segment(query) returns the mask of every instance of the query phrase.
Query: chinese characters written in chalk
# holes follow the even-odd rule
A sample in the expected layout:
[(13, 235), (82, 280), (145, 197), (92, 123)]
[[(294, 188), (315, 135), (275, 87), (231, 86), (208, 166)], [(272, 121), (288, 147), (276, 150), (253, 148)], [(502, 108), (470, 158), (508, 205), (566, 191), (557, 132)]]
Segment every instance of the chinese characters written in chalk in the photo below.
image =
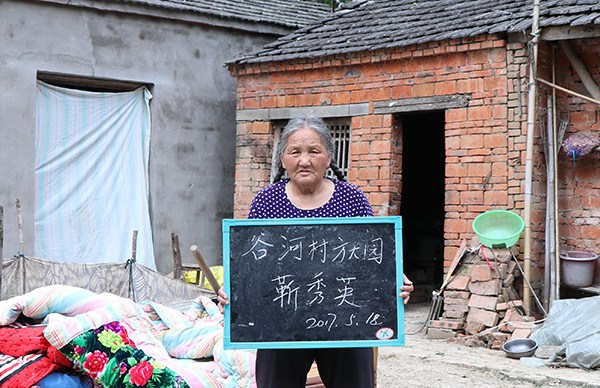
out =
[[(327, 298), (324, 290), (327, 286), (322, 276), (322, 272), (315, 275), (306, 285), (302, 286), (296, 282), (294, 276), (290, 274), (278, 276), (270, 280), (274, 284), (276, 296), (272, 299), (282, 308), (288, 306), (295, 311), (298, 309), (298, 300), (299, 292), (303, 295), (307, 295), (305, 302), (308, 306), (321, 304)], [(347, 305), (358, 308), (363, 307), (354, 301), (354, 290), (353, 283), (357, 277), (336, 277), (334, 287), (331, 298), (337, 306)]]
[(384, 243), (382, 238), (373, 238), (366, 241), (348, 241), (340, 236), (330, 239), (317, 239), (305, 236), (294, 237), (292, 238), (282, 235), (270, 241), (263, 233), (252, 237), (252, 246), (241, 256), (250, 256), (257, 260), (261, 260), (267, 258), (275, 259), (279, 261), (288, 260), (309, 260), (313, 261), (318, 260), (324, 263), (328, 261), (341, 263), (347, 260), (366, 260), (381, 264), (383, 257)]

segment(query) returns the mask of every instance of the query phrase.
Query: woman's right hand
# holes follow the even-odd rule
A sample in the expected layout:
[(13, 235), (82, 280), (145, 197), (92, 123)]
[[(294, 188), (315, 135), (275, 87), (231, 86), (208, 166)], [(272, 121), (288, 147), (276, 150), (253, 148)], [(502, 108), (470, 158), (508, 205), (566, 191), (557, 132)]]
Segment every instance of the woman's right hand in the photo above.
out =
[(228, 296), (225, 292), (223, 288), (221, 287), (217, 292), (217, 294), (218, 306), (221, 313), (225, 312), (224, 311), (224, 305), (228, 305), (229, 303)]

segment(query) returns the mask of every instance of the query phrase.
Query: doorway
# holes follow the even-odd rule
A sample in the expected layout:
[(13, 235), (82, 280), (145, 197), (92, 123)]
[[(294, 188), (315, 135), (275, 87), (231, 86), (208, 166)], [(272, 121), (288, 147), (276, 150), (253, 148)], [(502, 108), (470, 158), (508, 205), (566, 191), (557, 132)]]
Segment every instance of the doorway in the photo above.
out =
[(415, 284), (428, 285), (439, 287), (443, 279), (444, 251), (445, 185), (445, 138), (444, 134), (445, 122), (443, 110), (431, 112), (407, 114), (399, 116), (402, 132), (402, 185), (400, 213), (403, 221), (403, 245), (404, 271)]

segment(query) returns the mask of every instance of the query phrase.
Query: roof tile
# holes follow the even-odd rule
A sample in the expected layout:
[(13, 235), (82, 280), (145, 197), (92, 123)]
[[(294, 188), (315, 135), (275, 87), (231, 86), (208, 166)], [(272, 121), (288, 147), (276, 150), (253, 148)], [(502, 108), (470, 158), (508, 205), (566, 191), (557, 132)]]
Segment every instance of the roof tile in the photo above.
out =
[(322, 18), (331, 14), (330, 7), (320, 2), (309, 0), (186, 0), (115, 0), (125, 3), (131, 3), (140, 4), (168, 9), (186, 11), (220, 17), (255, 22), (271, 23), (288, 27), (297, 28), (313, 23)]
[[(263, 49), (230, 62), (239, 64), (321, 57), (376, 49), (402, 47), (414, 44), (469, 37), (485, 34), (524, 32), (531, 28), (532, 23), (533, 5), (531, 0), (357, 0), (343, 5), (339, 10), (270, 44)], [(600, 2), (596, 0), (545, 0), (540, 3), (540, 27), (559, 26), (574, 26), (592, 24), (600, 24)]]

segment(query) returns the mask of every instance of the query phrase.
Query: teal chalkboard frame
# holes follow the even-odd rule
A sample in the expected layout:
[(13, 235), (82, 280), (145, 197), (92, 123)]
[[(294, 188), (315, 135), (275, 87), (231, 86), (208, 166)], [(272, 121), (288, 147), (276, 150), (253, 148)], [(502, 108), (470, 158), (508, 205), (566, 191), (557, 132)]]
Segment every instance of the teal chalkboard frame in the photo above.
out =
[(279, 227), (287, 225), (300, 226), (323, 225), (349, 225), (392, 224), (394, 229), (395, 278), (396, 290), (395, 295), (390, 295), (389, 298), (395, 298), (396, 317), (396, 331), (391, 338), (354, 339), (281, 341), (277, 340), (247, 341), (237, 341), (232, 338), (232, 326), (231, 319), (232, 309), (231, 305), (226, 305), (224, 309), (224, 349), (284, 349), (307, 348), (332, 348), (365, 347), (404, 346), (405, 342), (404, 313), (403, 299), (398, 296), (403, 281), (402, 234), (402, 220), (400, 216), (383, 216), (379, 217), (320, 218), (294, 219), (224, 219), (222, 223), (223, 243), (224, 289), (231, 298), (232, 292), (231, 285), (231, 244), (230, 240), (232, 228), (245, 227)]

